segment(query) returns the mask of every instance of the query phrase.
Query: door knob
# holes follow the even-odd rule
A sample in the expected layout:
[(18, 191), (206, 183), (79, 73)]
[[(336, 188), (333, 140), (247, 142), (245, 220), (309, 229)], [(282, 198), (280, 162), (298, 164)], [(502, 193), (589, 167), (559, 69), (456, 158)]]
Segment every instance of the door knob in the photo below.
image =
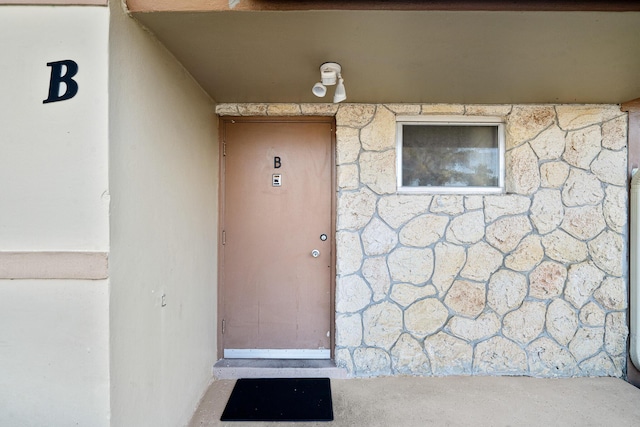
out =
[(316, 249), (314, 249), (313, 251), (312, 249), (311, 255), (315, 258), (319, 257), (320, 253), (320, 251)]

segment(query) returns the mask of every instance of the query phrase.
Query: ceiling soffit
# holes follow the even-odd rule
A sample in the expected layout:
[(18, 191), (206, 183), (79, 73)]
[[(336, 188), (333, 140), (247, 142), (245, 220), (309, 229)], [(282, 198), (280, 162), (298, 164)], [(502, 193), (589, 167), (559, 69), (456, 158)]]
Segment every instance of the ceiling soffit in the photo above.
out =
[(326, 102), (313, 96), (310, 89), (319, 79), (319, 65), (330, 60), (342, 64), (348, 102), (555, 103), (620, 103), (640, 96), (640, 12), (460, 11), (368, 10), (299, 10), (295, 11), (211, 12), (141, 12), (132, 14), (164, 44), (217, 102)]

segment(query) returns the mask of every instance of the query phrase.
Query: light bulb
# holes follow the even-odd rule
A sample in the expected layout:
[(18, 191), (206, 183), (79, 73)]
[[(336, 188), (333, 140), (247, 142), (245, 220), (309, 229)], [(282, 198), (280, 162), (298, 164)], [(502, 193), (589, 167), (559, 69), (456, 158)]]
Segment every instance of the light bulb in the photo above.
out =
[(334, 103), (338, 103), (344, 101), (346, 98), (346, 90), (344, 84), (344, 80), (340, 77), (337, 85), (336, 88), (333, 101)]
[(315, 96), (319, 97), (323, 97), (326, 95), (327, 89), (322, 83), (318, 82), (313, 87), (312, 91)]

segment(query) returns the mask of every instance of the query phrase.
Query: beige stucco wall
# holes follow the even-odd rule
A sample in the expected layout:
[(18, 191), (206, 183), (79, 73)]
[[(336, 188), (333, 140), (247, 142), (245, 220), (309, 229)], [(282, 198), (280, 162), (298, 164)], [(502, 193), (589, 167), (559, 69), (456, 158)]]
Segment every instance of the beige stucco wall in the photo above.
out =
[[(105, 251), (108, 247), (108, 216), (109, 202), (107, 168), (108, 119), (107, 114), (107, 77), (108, 9), (104, 7), (88, 7), (0, 6), (0, 39), (4, 41), (2, 49), (2, 87), (0, 123), (0, 139), (2, 146), (0, 163), (0, 199), (0, 251)], [(70, 59), (78, 63), (79, 71), (75, 79), (79, 86), (78, 94), (68, 101), (42, 104), (48, 93), (51, 69), (46, 63)]]
[(109, 85), (111, 221), (110, 279), (111, 413), (113, 426), (177, 426), (186, 424), (212, 377), (212, 367), (216, 360), (217, 272), (217, 200), (218, 154), (213, 102), (170, 54), (132, 19), (124, 15), (119, 2), (111, 2)]
[[(94, 255), (104, 260), (108, 249), (109, 226), (107, 81), (108, 13), (107, 7), (80, 7), (0, 6), (0, 37), (2, 41), (0, 115), (0, 256), (2, 261), (0, 287), (0, 426), (78, 425), (107, 426), (109, 422), (108, 283), (104, 261), (100, 266), (85, 264), (79, 258), (93, 259)], [(51, 70), (46, 63), (71, 59), (79, 65), (79, 72), (74, 78), (80, 87), (77, 96), (65, 101), (43, 104), (47, 97)], [(60, 255), (71, 262), (64, 265), (55, 264), (54, 271), (42, 267), (42, 257), (58, 260)], [(84, 280), (96, 276), (102, 280)]]
[(109, 426), (108, 287), (106, 281), (62, 280), (0, 280), (0, 426), (88, 425), (95, 426)]
[[(337, 227), (336, 362), (357, 376), (401, 374), (418, 375), (479, 374), (553, 376), (623, 376), (626, 360), (627, 273), (626, 269), (627, 179), (626, 115), (616, 105), (418, 105), (226, 104), (217, 106), (220, 115), (335, 115), (337, 124)], [(481, 115), (502, 117), (506, 126), (506, 195), (396, 195), (395, 146), (396, 115)]]

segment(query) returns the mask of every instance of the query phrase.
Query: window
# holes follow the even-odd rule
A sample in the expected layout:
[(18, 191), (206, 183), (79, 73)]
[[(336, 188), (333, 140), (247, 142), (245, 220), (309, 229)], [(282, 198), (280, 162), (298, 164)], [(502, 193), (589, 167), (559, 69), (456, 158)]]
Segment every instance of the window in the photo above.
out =
[(402, 193), (500, 193), (504, 191), (504, 126), (501, 119), (492, 117), (444, 117), (412, 117), (397, 117), (397, 156), (398, 190)]

